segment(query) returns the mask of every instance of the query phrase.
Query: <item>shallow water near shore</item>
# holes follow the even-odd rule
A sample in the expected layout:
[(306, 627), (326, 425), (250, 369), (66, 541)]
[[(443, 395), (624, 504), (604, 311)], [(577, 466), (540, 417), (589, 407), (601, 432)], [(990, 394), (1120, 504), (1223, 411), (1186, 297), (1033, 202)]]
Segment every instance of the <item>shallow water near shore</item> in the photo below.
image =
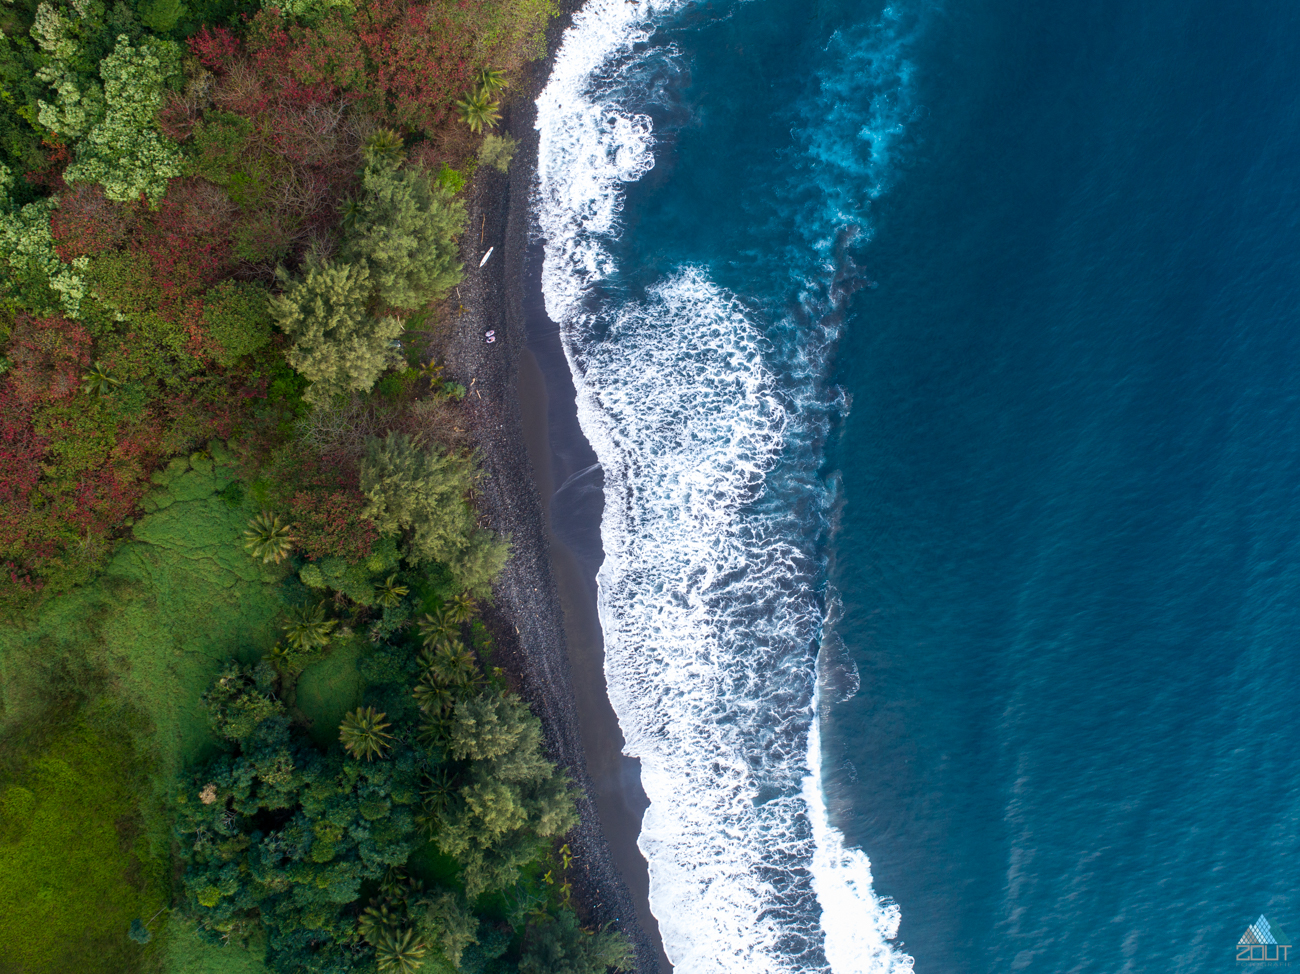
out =
[(605, 473), (600, 604), (609, 692), (651, 802), (639, 842), (650, 863), (651, 901), (669, 957), (681, 971), (1211, 970), (1233, 964), (1240, 930), (1261, 913), (1290, 930), (1300, 919), (1286, 864), (1298, 849), (1296, 586), (1299, 403), (1295, 151), (1300, 125), (1296, 14), (1278, 3), (1235, 7), (1229, 20), (1205, 6), (988, 3), (963, 5), (760, 2), (657, 5), (596, 0), (579, 13), (540, 102), (539, 221), (546, 253), (542, 287), (573, 368), (580, 420)]

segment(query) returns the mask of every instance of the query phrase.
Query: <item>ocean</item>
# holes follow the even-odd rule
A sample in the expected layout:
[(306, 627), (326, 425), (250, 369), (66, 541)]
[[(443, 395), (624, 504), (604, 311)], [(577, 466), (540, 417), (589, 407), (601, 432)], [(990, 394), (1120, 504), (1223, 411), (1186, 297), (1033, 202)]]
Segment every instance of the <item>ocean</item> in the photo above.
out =
[(650, 865), (650, 902), (675, 969), (686, 972), (1230, 971), (1243, 930), (1262, 913), (1278, 928), (1300, 929), (1300, 898), (1288, 877), (1300, 845), (1300, 667), (1294, 647), (1300, 610), (1300, 308), (1300, 9), (1291, 4), (992, 0), (973, 3), (589, 0), (566, 35), (539, 105), (538, 233), (544, 248), (543, 291), (574, 375), (580, 423), (604, 470), (599, 599), (609, 693), (650, 802), (638, 842)]

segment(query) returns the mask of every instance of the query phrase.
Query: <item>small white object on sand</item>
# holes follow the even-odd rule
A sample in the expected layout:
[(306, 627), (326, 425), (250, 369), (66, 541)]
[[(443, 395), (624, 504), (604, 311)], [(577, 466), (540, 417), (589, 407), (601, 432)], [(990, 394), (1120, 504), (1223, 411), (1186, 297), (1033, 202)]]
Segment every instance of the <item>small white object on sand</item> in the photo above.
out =
[(488, 250), (484, 255), (480, 262), (479, 267), (482, 268), (486, 263), (492, 254), (494, 250), (494, 246), (489, 248)]

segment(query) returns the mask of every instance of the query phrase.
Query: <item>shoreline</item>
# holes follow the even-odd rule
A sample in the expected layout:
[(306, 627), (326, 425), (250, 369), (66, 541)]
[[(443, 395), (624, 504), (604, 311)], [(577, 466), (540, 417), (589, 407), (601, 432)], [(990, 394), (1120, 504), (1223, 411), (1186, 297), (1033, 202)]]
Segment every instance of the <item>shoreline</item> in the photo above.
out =
[[(639, 763), (622, 755), (623, 739), (606, 692), (603, 667), (603, 640), (596, 612), (595, 572), (603, 556), (599, 544), (600, 492), (563, 490), (558, 498), (564, 514), (552, 525), (554, 485), (569, 479), (574, 463), (595, 458), (578, 428), (571, 381), (556, 327), (546, 319), (540, 292), (540, 248), (528, 245), (532, 219), (530, 200), (536, 168), (535, 98), (547, 80), (558, 43), (579, 3), (567, 3), (548, 29), (548, 57), (529, 66), (527, 79), (505, 108), (502, 129), (520, 141), (508, 174), (480, 169), (466, 202), (469, 217), (460, 248), (467, 275), (456, 291), (463, 309), (452, 323), (446, 363), (448, 376), (467, 386), (467, 416), (486, 476), (476, 492), (483, 524), (512, 537), (512, 556), (496, 586), (494, 603), (482, 614), (498, 645), (493, 660), (507, 671), (542, 722), (550, 754), (577, 785), (580, 823), (570, 836), (574, 900), (586, 924), (619, 928), (635, 946), (639, 974), (671, 971), (648, 905), (648, 866), (635, 845), (647, 800), (640, 788)], [(478, 264), (490, 247), (493, 251), (485, 267)], [(581, 504), (565, 503), (576, 494), (586, 500)], [(487, 330), (495, 331), (496, 342), (485, 342)], [(569, 391), (566, 424), (564, 383)]]

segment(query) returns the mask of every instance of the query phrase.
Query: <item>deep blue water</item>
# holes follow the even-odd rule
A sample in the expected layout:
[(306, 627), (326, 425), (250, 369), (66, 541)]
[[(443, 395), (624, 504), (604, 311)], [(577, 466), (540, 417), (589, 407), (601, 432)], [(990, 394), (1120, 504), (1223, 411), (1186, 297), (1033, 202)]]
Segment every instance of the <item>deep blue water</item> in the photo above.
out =
[(607, 243), (619, 269), (599, 286), (605, 305), (643, 300), (643, 290), (691, 265), (737, 296), (764, 337), (763, 354), (792, 419), (757, 509), (792, 515), (816, 568), (800, 563), (823, 605), (843, 604), (825, 655), (824, 769), (833, 822), (870, 857), (875, 889), (901, 909), (900, 941), (920, 972), (1232, 971), (1237, 938), (1258, 915), (1300, 932), (1300, 722), (1300, 7), (1283, 2), (974, 0), (940, 5), (759, 0), (695, 4), (662, 19), (617, 87), (629, 108), (653, 119), (655, 167), (627, 186), (619, 233)]
[(1300, 850), (1300, 663), (1300, 371), (1300, 9), (1286, 3), (1074, 3), (953, 6), (916, 55), (921, 98), (931, 109), (918, 151), (878, 210), (869, 264), (880, 288), (859, 295), (839, 353), (839, 377), (855, 398), (831, 457), (844, 476), (835, 576), (847, 608), (843, 634), (862, 672), (861, 694), (833, 711), (834, 753), (855, 769), (837, 792), (851, 836), (872, 854), (877, 888), (900, 901), (906, 945), (922, 971), (1230, 971), (1237, 937), (1260, 912), (1288, 930), (1300, 927), (1293, 865)]

